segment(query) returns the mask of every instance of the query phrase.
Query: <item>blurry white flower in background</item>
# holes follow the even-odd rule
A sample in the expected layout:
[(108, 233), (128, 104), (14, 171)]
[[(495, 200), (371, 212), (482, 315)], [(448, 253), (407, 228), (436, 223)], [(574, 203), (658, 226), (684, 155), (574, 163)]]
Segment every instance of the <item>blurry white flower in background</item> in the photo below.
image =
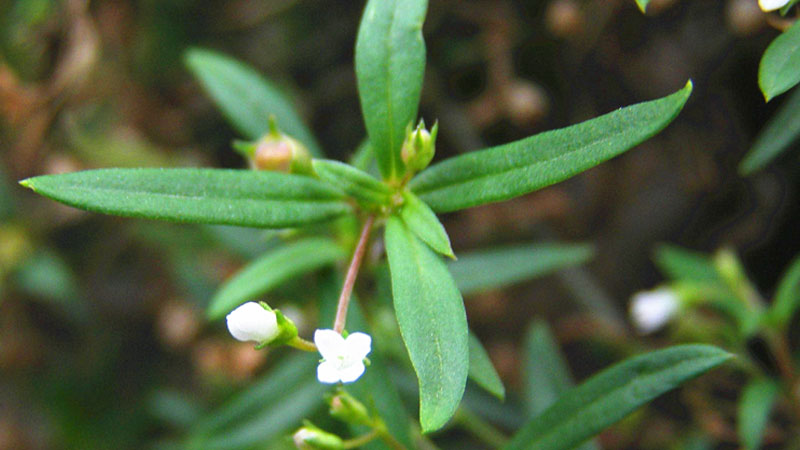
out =
[(663, 327), (669, 320), (673, 318), (677, 311), (679, 306), (679, 300), (673, 291), (665, 288), (655, 290), (638, 292), (632, 297), (630, 307), (630, 314), (632, 322), (638, 331), (643, 334), (651, 333)]

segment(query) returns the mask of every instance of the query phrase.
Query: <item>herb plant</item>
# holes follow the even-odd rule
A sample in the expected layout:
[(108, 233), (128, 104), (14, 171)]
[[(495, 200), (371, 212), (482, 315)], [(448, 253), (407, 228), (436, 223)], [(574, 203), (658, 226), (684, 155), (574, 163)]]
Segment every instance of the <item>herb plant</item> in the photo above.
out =
[[(20, 182), (35, 192), (74, 207), (107, 214), (178, 222), (229, 225), (270, 229), (296, 229), (283, 246), (267, 252), (226, 282), (207, 306), (209, 320), (227, 319), (230, 331), (236, 339), (256, 341), (260, 347), (286, 345), (315, 354), (290, 358), (262, 383), (196, 425), (185, 443), (188, 448), (249, 448), (289, 422), (299, 425), (311, 407), (327, 397), (331, 416), (348, 424), (345, 439), (308, 422), (293, 435), (299, 448), (415, 448), (454, 418), (461, 424), (475, 423), (460, 405), (468, 378), (500, 399), (506, 392), (478, 339), (470, 333), (462, 296), (468, 289), (479, 289), (585, 260), (589, 253), (578, 246), (539, 247), (527, 254), (543, 258), (540, 266), (517, 265), (494, 275), (493, 268), (515, 255), (505, 252), (456, 259), (446, 231), (435, 215), (506, 200), (555, 184), (621, 154), (661, 131), (675, 118), (691, 94), (692, 83), (666, 97), (626, 107), (579, 124), (433, 163), (438, 122), (429, 129), (417, 116), (426, 59), (422, 27), (427, 8), (426, 0), (369, 0), (364, 11), (356, 43), (355, 65), (367, 139), (349, 163), (324, 159), (321, 148), (283, 94), (247, 66), (210, 50), (194, 49), (186, 54), (186, 63), (244, 139), (234, 144), (256, 170), (182, 168), (105, 169), (36, 177)], [(486, 436), (495, 446), (510, 449), (568, 449), (580, 444), (650, 400), (729, 359), (729, 353), (707, 345), (684, 345), (637, 356), (607, 369), (548, 404), (507, 442)], [(312, 342), (301, 337), (293, 322), (267, 304), (253, 302), (294, 276), (312, 272), (321, 273), (320, 315), (325, 325), (316, 331)], [(376, 255), (377, 231), (382, 230), (395, 321), (405, 350), (393, 348), (394, 327), (379, 326), (380, 289), (364, 289), (363, 305), (353, 301), (354, 286), (368, 276), (380, 286), (383, 263)], [(399, 396), (397, 383), (410, 366), (417, 376), (420, 426), (413, 424)], [(282, 407), (245, 419), (261, 402), (279, 399)], [(349, 257), (346, 270), (326, 270)], [(305, 382), (316, 366), (317, 381)]]

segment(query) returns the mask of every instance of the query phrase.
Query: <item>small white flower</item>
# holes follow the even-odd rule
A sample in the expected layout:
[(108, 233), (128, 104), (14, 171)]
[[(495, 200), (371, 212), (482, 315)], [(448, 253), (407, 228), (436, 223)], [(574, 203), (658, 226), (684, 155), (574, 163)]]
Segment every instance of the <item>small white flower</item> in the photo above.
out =
[(658, 290), (638, 292), (632, 298), (630, 308), (630, 313), (633, 323), (640, 333), (645, 334), (651, 333), (662, 327), (674, 316), (678, 309), (679, 305), (679, 301), (674, 292), (668, 289), (663, 288)]
[(268, 342), (277, 337), (280, 332), (275, 312), (266, 309), (261, 305), (255, 302), (247, 302), (238, 307), (228, 314), (226, 318), (228, 328), (232, 336), (239, 341), (253, 341), (259, 343)]
[(293, 438), (296, 447), (301, 450), (311, 449), (313, 448), (307, 442), (312, 440), (317, 437), (317, 432), (304, 427), (294, 433)]
[(348, 383), (356, 381), (365, 371), (364, 360), (371, 350), (371, 337), (365, 333), (357, 332), (351, 334), (345, 339), (336, 331), (329, 329), (317, 329), (314, 335), (314, 341), (323, 359), (317, 369), (317, 377), (321, 383), (331, 384), (339, 382)]
[(766, 12), (773, 11), (781, 8), (787, 4), (791, 0), (759, 0), (759, 5), (762, 10)]

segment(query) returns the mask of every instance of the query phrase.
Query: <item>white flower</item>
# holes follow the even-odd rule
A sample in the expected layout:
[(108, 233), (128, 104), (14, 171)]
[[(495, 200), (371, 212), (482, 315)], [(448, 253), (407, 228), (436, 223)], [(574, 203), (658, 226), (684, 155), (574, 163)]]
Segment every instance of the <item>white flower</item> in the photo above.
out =
[(759, 0), (759, 5), (762, 10), (766, 12), (773, 11), (781, 8), (787, 4), (791, 0)]
[(633, 323), (640, 333), (647, 334), (655, 331), (662, 327), (674, 316), (678, 309), (679, 305), (679, 301), (674, 292), (668, 289), (663, 288), (658, 290), (638, 292), (632, 298), (630, 308), (630, 313)]
[(348, 383), (353, 382), (359, 378), (365, 370), (364, 359), (371, 350), (371, 337), (365, 333), (357, 332), (351, 334), (345, 339), (336, 331), (329, 329), (317, 329), (314, 335), (314, 341), (323, 359), (317, 369), (317, 377), (321, 383), (331, 384), (339, 382)]
[(266, 309), (261, 305), (255, 302), (247, 302), (238, 307), (227, 315), (226, 319), (228, 328), (232, 336), (239, 341), (253, 341), (259, 343), (268, 342), (277, 337), (280, 332), (275, 312)]

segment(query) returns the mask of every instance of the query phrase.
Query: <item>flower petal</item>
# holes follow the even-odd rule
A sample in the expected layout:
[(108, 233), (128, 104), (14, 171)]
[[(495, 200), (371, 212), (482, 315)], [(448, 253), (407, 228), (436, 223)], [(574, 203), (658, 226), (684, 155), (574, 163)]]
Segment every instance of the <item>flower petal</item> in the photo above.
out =
[(350, 365), (343, 368), (338, 371), (338, 375), (343, 383), (350, 383), (356, 381), (365, 371), (365, 366), (362, 360)]
[(322, 383), (328, 384), (332, 384), (337, 383), (340, 379), (340, 372), (334, 364), (328, 361), (323, 361), (318, 365), (317, 372), (317, 376), (318, 380)]
[(766, 12), (776, 10), (786, 5), (790, 0), (759, 0), (759, 5), (762, 10)]
[(359, 361), (364, 359), (371, 350), (371, 337), (367, 334), (360, 332), (356, 332), (349, 335), (345, 340), (346, 349), (348, 356)]
[(324, 359), (335, 359), (344, 354), (345, 348), (344, 339), (340, 334), (333, 330), (329, 329), (317, 329), (314, 334), (314, 342), (316, 345), (318, 350)]

